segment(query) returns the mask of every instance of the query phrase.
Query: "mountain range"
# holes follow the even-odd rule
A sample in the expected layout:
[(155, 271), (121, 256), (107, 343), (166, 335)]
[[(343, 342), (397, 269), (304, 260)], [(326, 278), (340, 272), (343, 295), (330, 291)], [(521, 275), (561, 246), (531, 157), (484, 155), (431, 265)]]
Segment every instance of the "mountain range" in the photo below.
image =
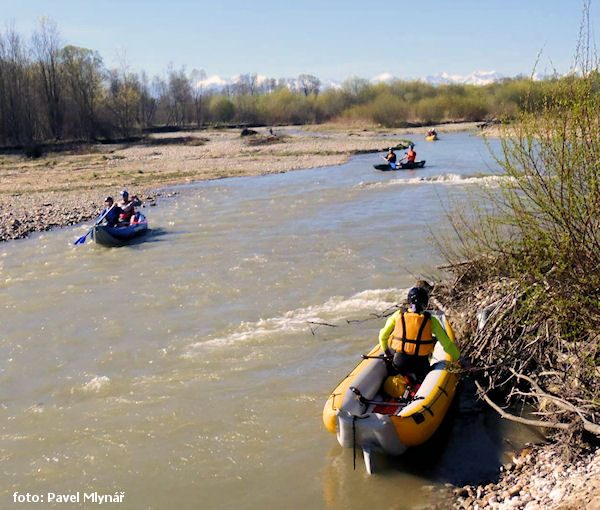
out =
[[(495, 71), (476, 71), (466, 76), (455, 74), (450, 74), (445, 72), (434, 75), (429, 75), (425, 77), (405, 78), (401, 78), (405, 81), (420, 81), (434, 85), (451, 84), (465, 84), (483, 86), (503, 79), (506, 77)], [(226, 86), (240, 83), (241, 78), (240, 74), (231, 78), (223, 78), (217, 75), (212, 75), (197, 83), (205, 89), (218, 91)], [(401, 79), (389, 73), (384, 73), (371, 78), (368, 82), (375, 84), (383, 82), (387, 83)], [(321, 80), (321, 90), (329, 88), (342, 89), (342, 82), (334, 80)], [(256, 75), (256, 83), (259, 87), (270, 79), (265, 76), (261, 75)], [(297, 88), (299, 80), (295, 78), (286, 79), (290, 88)]]
[[(416, 81), (422, 81), (433, 85), (452, 84), (486, 85), (504, 79), (503, 75), (495, 71), (476, 71), (466, 76), (455, 74), (450, 74), (445, 72), (414, 79)], [(399, 79), (388, 73), (384, 73), (375, 77), (370, 80), (372, 83), (387, 82)]]

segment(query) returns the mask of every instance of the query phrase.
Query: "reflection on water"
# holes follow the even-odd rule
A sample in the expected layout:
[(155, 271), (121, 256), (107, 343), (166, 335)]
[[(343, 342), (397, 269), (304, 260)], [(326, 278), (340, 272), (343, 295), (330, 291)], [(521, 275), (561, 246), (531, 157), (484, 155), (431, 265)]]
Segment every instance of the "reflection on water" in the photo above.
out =
[[(135, 245), (112, 249), (72, 244), (90, 225), (77, 225), (0, 246), (0, 343), (5, 358), (0, 365), (0, 508), (18, 491), (126, 491), (123, 508), (210, 508), (227, 509), (343, 507), (347, 509), (384, 506), (401, 488), (401, 508), (422, 504), (433, 497), (427, 486), (492, 477), (502, 459), (504, 430), (490, 416), (457, 403), (433, 441), (399, 459), (379, 457), (380, 474), (369, 478), (360, 462), (354, 471), (351, 451), (343, 451), (321, 424), (321, 410), (330, 391), (372, 346), (385, 319), (375, 317), (401, 300), (417, 275), (426, 274), (441, 260), (425, 239), (425, 231), (444, 232), (444, 200), (465, 196), (473, 182), (497, 171), (480, 139), (457, 133), (435, 144), (417, 144), (418, 155), (429, 162), (421, 172), (374, 172), (378, 154), (358, 156), (345, 165), (260, 177), (229, 179), (180, 187), (178, 196), (147, 210), (150, 232)], [(310, 321), (334, 324), (311, 331)]]

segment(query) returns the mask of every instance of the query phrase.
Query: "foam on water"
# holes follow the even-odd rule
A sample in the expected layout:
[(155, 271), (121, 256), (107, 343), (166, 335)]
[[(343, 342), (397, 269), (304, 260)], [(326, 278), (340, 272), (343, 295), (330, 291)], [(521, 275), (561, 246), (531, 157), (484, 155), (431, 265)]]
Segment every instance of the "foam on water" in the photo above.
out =
[(96, 393), (107, 387), (110, 383), (109, 377), (105, 376), (96, 376), (89, 381), (83, 385), (82, 390), (88, 393)]
[(477, 185), (487, 187), (497, 187), (506, 182), (510, 182), (510, 178), (506, 176), (496, 175), (488, 175), (472, 177), (467, 177), (456, 174), (451, 173), (447, 174), (443, 174), (427, 177), (419, 177), (404, 179), (399, 178), (387, 181), (369, 182), (360, 182), (354, 188), (385, 188), (393, 186), (412, 185), (425, 185), (429, 184), (438, 185), (459, 185), (464, 186)]
[(250, 341), (255, 342), (269, 338), (273, 335), (289, 334), (308, 330), (311, 323), (346, 324), (346, 320), (355, 319), (363, 319), (367, 316), (373, 316), (381, 314), (396, 306), (398, 297), (404, 295), (408, 289), (386, 288), (388, 289), (373, 289), (362, 291), (348, 298), (337, 296), (331, 298), (322, 304), (291, 310), (280, 316), (259, 320), (255, 322), (241, 322), (230, 334), (207, 340), (202, 340), (194, 343), (184, 357), (192, 356), (200, 350), (208, 348), (217, 348), (228, 347)]

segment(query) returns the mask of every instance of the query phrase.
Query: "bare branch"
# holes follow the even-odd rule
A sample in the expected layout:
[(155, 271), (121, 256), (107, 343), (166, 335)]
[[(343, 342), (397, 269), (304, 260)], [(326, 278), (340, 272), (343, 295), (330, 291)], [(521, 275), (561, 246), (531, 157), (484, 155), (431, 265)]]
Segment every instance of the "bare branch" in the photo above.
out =
[(572, 429), (572, 425), (569, 424), (551, 421), (533, 420), (520, 417), (507, 412), (491, 400), (479, 383), (476, 380), (475, 383), (479, 391), (479, 395), (503, 418), (516, 422), (537, 427), (550, 428), (568, 430)]

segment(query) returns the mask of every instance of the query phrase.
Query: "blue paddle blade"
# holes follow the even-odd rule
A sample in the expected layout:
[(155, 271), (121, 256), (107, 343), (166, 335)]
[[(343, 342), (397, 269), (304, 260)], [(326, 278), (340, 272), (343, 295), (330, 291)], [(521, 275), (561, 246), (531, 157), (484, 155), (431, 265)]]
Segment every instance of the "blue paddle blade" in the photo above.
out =
[(75, 245), (81, 244), (85, 243), (85, 241), (90, 232), (89, 231), (83, 236), (82, 236), (75, 241), (74, 244)]

